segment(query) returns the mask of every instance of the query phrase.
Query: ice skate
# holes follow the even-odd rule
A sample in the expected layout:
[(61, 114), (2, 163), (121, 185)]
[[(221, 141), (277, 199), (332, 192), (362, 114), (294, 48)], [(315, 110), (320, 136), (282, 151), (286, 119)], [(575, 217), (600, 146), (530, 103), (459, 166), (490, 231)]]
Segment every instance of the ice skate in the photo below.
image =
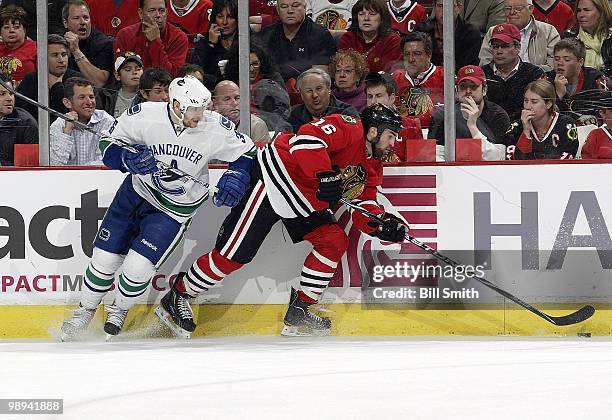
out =
[(88, 309), (79, 305), (79, 308), (75, 309), (71, 318), (63, 322), (61, 329), (61, 341), (72, 341), (85, 331), (95, 314), (96, 309)]
[(331, 322), (329, 318), (322, 317), (309, 311), (310, 304), (300, 301), (296, 290), (292, 288), (289, 306), (286, 314), (284, 318), (284, 325), (281, 335), (286, 336), (325, 336), (330, 334)]
[[(174, 284), (168, 293), (161, 299), (160, 305), (155, 309), (155, 313), (165, 325), (169, 328), (179, 337), (189, 339), (196, 326), (193, 320), (193, 315), (187, 296), (179, 292)], [(177, 283), (183, 277), (184, 273), (180, 273), (177, 279)]]
[(104, 306), (108, 312), (106, 321), (104, 326), (104, 330), (106, 334), (106, 340), (109, 341), (120, 332), (122, 328), (128, 313), (128, 310), (123, 310), (120, 308), (113, 302), (113, 304)]

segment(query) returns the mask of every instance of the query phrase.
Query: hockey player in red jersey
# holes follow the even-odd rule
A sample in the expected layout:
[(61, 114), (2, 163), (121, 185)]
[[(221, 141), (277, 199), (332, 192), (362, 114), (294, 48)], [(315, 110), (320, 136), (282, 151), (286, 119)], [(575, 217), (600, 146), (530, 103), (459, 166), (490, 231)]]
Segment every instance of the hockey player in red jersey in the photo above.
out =
[[(289, 307), (284, 319), (283, 335), (328, 334), (332, 322), (309, 311), (309, 306), (318, 301), (332, 277), (340, 260), (349, 245), (344, 229), (338, 226), (331, 210), (343, 196), (356, 200), (360, 205), (381, 218), (384, 222), (379, 227), (358, 211), (352, 214), (353, 224), (361, 231), (384, 241), (402, 242), (408, 229), (401, 220), (386, 212), (376, 201), (376, 186), (382, 183), (382, 162), (393, 150), (394, 143), (402, 126), (402, 119), (397, 112), (381, 104), (375, 104), (362, 111), (361, 121), (351, 116), (336, 114), (329, 115), (302, 126), (296, 135), (282, 134), (259, 152), (251, 174), (251, 187), (238, 205), (234, 207), (221, 226), (214, 250), (198, 258), (162, 299), (161, 304), (154, 312), (179, 335), (189, 336), (196, 326), (187, 300), (217, 285), (227, 276), (252, 260), (272, 227), (281, 220), (294, 243), (305, 240), (313, 244), (313, 250), (306, 258), (301, 274), (299, 291), (292, 290)], [(367, 174), (367, 182), (359, 182)]]

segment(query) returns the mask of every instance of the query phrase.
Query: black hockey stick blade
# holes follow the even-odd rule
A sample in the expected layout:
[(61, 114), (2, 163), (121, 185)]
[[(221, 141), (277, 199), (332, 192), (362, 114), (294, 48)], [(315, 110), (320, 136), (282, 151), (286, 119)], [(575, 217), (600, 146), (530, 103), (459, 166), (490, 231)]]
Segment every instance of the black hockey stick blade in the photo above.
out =
[(584, 321), (588, 319), (595, 314), (595, 308), (590, 305), (586, 305), (577, 311), (573, 313), (564, 316), (554, 317), (547, 315), (548, 320), (555, 325), (560, 326), (564, 326), (576, 324)]
[[(493, 290), (543, 319), (557, 326), (564, 326), (576, 324), (585, 321), (595, 313), (595, 309), (591, 306), (587, 305), (575, 312), (564, 316), (556, 317), (551, 316), (539, 310), (528, 303), (501, 288), (483, 277), (473, 275), (470, 278)], [(416, 246), (422, 249), (440, 261), (455, 267), (461, 265), (458, 261), (452, 259), (440, 253), (426, 244), (406, 233), (406, 240)], [(377, 223), (383, 222), (379, 217), (360, 206), (353, 203), (350, 200), (342, 198), (341, 202), (354, 210), (358, 211)]]

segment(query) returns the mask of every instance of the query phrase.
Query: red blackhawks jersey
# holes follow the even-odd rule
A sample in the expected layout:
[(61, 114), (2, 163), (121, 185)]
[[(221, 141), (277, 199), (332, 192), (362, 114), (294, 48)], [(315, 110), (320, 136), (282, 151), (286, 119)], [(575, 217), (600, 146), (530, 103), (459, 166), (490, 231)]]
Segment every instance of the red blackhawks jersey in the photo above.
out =
[(96, 28), (107, 36), (116, 37), (117, 33), (122, 29), (133, 24), (140, 22), (138, 14), (139, 0), (125, 0), (121, 1), (113, 0), (89, 0), (88, 2), (90, 9), (91, 24)]
[(395, 104), (399, 113), (403, 116), (418, 117), (422, 127), (429, 127), (430, 122), (433, 114), (437, 108), (438, 104), (443, 104), (444, 100), (444, 80), (443, 67), (431, 64), (429, 68), (414, 79), (404, 69), (396, 70), (392, 75), (395, 80), (397, 87), (397, 91)]
[(406, 0), (401, 6), (397, 7), (392, 4), (392, 1), (387, 1), (387, 5), (390, 13), (392, 28), (404, 34), (407, 34), (413, 32), (415, 25), (426, 20), (428, 16), (425, 7), (413, 0)]
[(198, 34), (207, 34), (209, 27), (209, 16), (213, 5), (211, 0), (191, 0), (186, 7), (180, 9), (176, 8), (171, 0), (169, 0), (167, 10), (168, 22), (176, 26), (187, 35), (189, 43), (189, 48), (194, 48), (196, 43), (195, 39)]
[(582, 149), (581, 155), (582, 159), (612, 159), (612, 135), (609, 128), (605, 125), (590, 132)]
[(575, 21), (575, 16), (572, 7), (560, 0), (556, 0), (549, 8), (545, 10), (538, 5), (537, 2), (533, 2), (533, 17), (537, 20), (547, 23), (555, 27), (560, 35), (566, 30), (574, 27)]
[[(312, 213), (326, 209), (330, 203), (317, 199), (316, 194), (319, 184), (317, 173), (331, 171), (333, 166), (337, 166), (343, 170), (360, 165), (366, 170), (367, 182), (362, 193), (356, 198), (370, 211), (376, 214), (384, 213), (383, 209), (376, 204), (376, 187), (382, 184), (382, 163), (378, 160), (366, 158), (366, 144), (362, 124), (356, 117), (337, 114), (332, 114), (302, 126), (297, 134), (282, 134), (276, 137), (273, 142), (258, 150), (258, 157), (267, 194), (271, 204), (277, 214), (284, 218), (306, 217)], [(361, 230), (367, 233), (375, 230), (367, 225), (367, 219), (356, 211), (353, 215), (354, 224)]]

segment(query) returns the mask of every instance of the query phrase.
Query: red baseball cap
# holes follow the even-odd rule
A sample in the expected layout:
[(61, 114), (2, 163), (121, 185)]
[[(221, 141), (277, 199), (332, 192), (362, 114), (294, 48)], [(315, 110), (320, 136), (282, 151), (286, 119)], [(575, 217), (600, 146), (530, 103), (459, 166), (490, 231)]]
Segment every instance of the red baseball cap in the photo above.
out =
[(459, 85), (462, 81), (467, 80), (471, 81), (477, 85), (484, 85), (486, 78), (485, 74), (481, 67), (473, 65), (468, 65), (459, 69), (457, 73), (456, 81), (456, 85)]
[(507, 23), (503, 23), (495, 26), (492, 31), (491, 40), (498, 39), (503, 42), (509, 44), (515, 41), (521, 42), (521, 37), (520, 33), (518, 29), (515, 25)]

